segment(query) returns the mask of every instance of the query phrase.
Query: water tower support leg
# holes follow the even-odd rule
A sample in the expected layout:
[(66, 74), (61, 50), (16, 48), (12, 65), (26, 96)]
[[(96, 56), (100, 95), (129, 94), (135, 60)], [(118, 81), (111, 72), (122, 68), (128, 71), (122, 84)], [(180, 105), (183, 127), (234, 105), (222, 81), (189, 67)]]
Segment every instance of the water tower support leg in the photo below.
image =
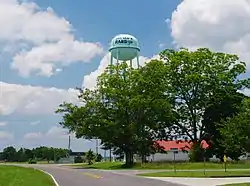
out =
[(119, 59), (118, 61), (119, 57), (118, 59), (119, 54), (117, 49), (116, 57), (117, 61), (117, 65), (119, 65)]
[(137, 65), (138, 69), (140, 66), (139, 61), (139, 57), (137, 52)]
[(112, 71), (113, 63), (113, 56), (111, 54), (110, 65), (110, 74), (112, 74), (113, 70)]
[(130, 60), (130, 68), (132, 68), (132, 60)]
[(110, 63), (111, 67), (113, 64), (113, 57), (111, 56)]

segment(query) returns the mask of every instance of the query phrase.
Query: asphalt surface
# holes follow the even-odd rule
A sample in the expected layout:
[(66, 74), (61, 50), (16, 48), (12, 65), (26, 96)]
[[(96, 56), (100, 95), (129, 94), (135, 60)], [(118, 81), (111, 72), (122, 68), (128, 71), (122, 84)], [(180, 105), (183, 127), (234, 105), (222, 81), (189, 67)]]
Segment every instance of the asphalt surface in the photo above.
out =
[(60, 186), (130, 186), (128, 185), (135, 186), (183, 186), (183, 185), (157, 180), (147, 178), (139, 177), (131, 174), (117, 174), (113, 172), (105, 171), (94, 170), (84, 169), (75, 169), (68, 167), (61, 167), (57, 165), (28, 165), (39, 169), (40, 169), (49, 173), (52, 174)]

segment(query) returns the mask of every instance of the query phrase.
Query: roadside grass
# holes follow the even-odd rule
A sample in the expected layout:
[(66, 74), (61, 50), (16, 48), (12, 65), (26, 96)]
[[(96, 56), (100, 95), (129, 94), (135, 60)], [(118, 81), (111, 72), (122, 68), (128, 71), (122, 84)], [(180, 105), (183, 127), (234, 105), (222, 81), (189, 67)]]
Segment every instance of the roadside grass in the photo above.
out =
[(39, 186), (55, 186), (54, 182), (53, 181), (50, 177), (50, 176), (38, 170), (33, 169), (31, 168), (21, 167), (9, 165), (0, 165), (0, 186), (8, 186), (6, 185), (13, 186)]
[[(28, 164), (28, 162), (0, 162), (0, 164)], [(49, 163), (46, 161), (37, 161), (37, 164), (54, 164), (53, 160), (52, 162), (51, 160)]]
[(228, 172), (222, 171), (208, 171), (204, 173), (203, 171), (179, 171), (173, 172), (175, 171), (164, 172), (146, 173), (141, 174), (137, 174), (138, 176), (155, 177), (196, 177), (201, 178), (199, 177), (213, 178), (217, 178), (234, 177), (250, 177), (250, 171), (245, 171), (241, 170), (243, 171), (226, 171)]
[[(171, 170), (174, 169), (175, 166), (177, 168), (175, 169), (186, 170), (204, 169), (204, 164), (205, 163), (199, 163), (183, 162), (175, 163), (175, 164), (171, 162), (153, 163), (144, 163), (146, 164), (136, 163), (130, 167), (126, 167), (123, 162), (98, 162), (100, 163), (95, 163), (91, 165), (85, 164), (87, 163), (77, 164), (73, 164), (69, 165), (77, 168), (92, 169), (107, 169), (111, 170), (124, 169), (163, 169)], [(244, 161), (246, 162), (231, 163), (227, 163), (227, 169), (250, 169), (250, 162)], [(207, 162), (205, 165), (206, 170), (207, 169), (224, 169), (224, 163), (217, 163)]]

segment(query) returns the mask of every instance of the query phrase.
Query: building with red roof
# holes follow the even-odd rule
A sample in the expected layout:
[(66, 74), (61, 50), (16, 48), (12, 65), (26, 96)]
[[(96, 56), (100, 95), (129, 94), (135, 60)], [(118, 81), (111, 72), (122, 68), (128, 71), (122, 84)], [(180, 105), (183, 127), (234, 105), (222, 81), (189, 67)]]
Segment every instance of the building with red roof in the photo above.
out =
[[(174, 150), (181, 151), (188, 151), (190, 150), (192, 146), (192, 142), (188, 141), (178, 140), (174, 140), (176, 141), (156, 141), (156, 143), (157, 143), (166, 151), (170, 151)], [(207, 141), (203, 140), (201, 143), (202, 148), (206, 149), (207, 148), (210, 146), (205, 142)]]
[[(156, 153), (151, 155), (147, 158), (149, 162), (150, 161), (156, 162), (167, 161), (174, 161), (172, 160), (179, 161), (188, 161), (189, 159), (189, 153), (187, 153), (191, 150), (192, 144), (192, 142), (190, 141), (179, 140), (171, 141), (167, 141), (161, 140), (163, 141), (156, 141), (156, 142), (162, 149), (163, 150), (167, 152), (165, 153)], [(206, 149), (210, 146), (206, 143), (207, 142), (203, 140), (201, 143), (202, 148)]]

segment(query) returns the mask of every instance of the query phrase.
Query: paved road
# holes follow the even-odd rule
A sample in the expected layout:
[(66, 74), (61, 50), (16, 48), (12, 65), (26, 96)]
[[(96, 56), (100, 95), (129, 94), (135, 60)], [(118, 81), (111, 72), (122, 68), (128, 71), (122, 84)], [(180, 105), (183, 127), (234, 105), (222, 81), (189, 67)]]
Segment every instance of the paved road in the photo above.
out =
[(43, 170), (52, 174), (57, 181), (60, 186), (130, 186), (128, 185), (135, 186), (183, 186), (183, 185), (160, 181), (161, 180), (155, 180), (146, 178), (138, 177), (131, 175), (123, 175), (110, 172), (106, 171), (91, 170), (83, 169), (75, 169), (53, 165), (28, 165)]
[[(103, 171), (115, 173), (117, 174), (128, 175), (133, 175), (146, 173), (163, 172), (173, 172), (173, 169), (153, 169), (149, 170), (143, 169), (145, 170), (105, 170)], [(195, 169), (191, 170), (185, 169), (178, 169), (175, 171), (179, 172), (177, 171), (184, 172), (202, 172), (205, 170), (201, 169)], [(220, 171), (224, 171), (224, 169), (206, 169), (206, 172)], [(230, 169), (230, 171), (250, 171), (250, 169)]]

